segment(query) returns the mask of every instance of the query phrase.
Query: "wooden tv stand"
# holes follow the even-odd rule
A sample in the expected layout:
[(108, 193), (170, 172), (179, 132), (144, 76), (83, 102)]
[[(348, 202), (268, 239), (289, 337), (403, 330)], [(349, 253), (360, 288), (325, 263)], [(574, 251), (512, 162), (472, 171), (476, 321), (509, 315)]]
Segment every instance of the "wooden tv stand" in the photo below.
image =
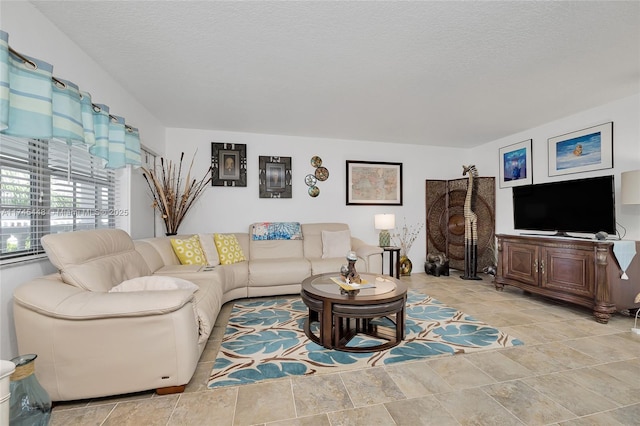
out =
[[(601, 323), (607, 323), (612, 313), (618, 310), (633, 307), (633, 292), (640, 284), (638, 274), (630, 273), (631, 267), (626, 271), (632, 279), (621, 281), (618, 274), (619, 268), (612, 251), (613, 243), (609, 241), (585, 240), (552, 237), (505, 235), (497, 235), (498, 264), (496, 276), (496, 288), (502, 289), (506, 284), (554, 299), (573, 303), (592, 308), (595, 319)], [(638, 268), (640, 251), (631, 264)]]

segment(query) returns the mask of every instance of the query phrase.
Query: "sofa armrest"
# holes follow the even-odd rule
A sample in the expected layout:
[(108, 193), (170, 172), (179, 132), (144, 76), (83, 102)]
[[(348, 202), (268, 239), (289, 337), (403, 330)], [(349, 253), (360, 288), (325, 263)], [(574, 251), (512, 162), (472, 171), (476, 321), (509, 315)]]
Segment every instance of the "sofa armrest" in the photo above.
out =
[(359, 258), (363, 259), (366, 265), (366, 272), (377, 273), (382, 270), (382, 257), (383, 249), (377, 246), (374, 246), (366, 243), (362, 240), (355, 237), (351, 237), (351, 244), (352, 250), (354, 250)]
[(189, 290), (176, 290), (110, 293), (89, 291), (54, 280), (44, 278), (40, 278), (28, 282), (17, 287), (14, 292), (14, 302), (28, 309), (52, 317), (65, 319), (80, 320), (119, 317), (133, 317), (159, 315), (178, 310), (193, 299), (193, 293)]
[(367, 258), (372, 255), (380, 255), (383, 251), (382, 247), (374, 246), (370, 245), (359, 239), (351, 236), (351, 242), (352, 248), (360, 258)]
[(54, 401), (86, 399), (182, 385), (188, 383), (194, 372), (204, 345), (198, 343), (198, 328), (192, 301), (193, 295), (188, 291), (164, 291), (117, 293), (91, 292), (65, 284), (58, 280), (44, 277), (20, 285), (14, 292), (13, 310), (19, 353), (38, 353), (38, 380)]

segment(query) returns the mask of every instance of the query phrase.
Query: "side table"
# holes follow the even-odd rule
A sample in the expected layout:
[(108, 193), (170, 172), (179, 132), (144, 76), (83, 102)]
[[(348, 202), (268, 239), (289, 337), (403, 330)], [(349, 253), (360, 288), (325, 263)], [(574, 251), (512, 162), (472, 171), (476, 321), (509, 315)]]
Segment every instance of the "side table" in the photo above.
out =
[[(389, 275), (398, 279), (400, 278), (400, 247), (390, 246), (385, 247), (380, 247), (384, 250), (381, 254), (384, 262), (384, 253), (387, 252), (389, 253)], [(395, 256), (395, 276), (394, 273), (394, 262), (393, 260)], [(384, 273), (384, 271), (381, 272)]]

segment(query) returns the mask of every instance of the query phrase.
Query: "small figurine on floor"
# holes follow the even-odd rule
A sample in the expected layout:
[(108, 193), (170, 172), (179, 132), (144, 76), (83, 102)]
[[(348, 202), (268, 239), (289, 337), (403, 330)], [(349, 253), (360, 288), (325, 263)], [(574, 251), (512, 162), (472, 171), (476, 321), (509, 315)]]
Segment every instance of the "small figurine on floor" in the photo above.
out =
[(441, 275), (449, 276), (449, 261), (446, 256), (442, 253), (437, 253), (431, 254), (431, 253), (427, 255), (425, 266), (425, 273), (438, 277)]

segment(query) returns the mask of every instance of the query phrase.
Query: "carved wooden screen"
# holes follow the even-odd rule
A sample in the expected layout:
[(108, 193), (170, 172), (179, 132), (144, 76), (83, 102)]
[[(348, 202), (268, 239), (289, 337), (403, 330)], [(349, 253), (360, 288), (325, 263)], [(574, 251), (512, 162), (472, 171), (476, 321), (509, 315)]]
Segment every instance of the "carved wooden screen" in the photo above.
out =
[[(464, 217), (463, 210), (468, 182), (467, 178), (446, 181), (442, 180), (426, 180), (426, 224), (427, 236), (426, 253), (444, 252), (450, 260), (450, 267), (459, 270), (464, 271)], [(495, 177), (475, 177), (474, 182), (474, 189), (472, 201), (472, 210), (477, 214), (478, 236), (478, 271), (482, 271), (484, 267), (494, 263), (491, 247), (494, 241), (495, 225)]]

